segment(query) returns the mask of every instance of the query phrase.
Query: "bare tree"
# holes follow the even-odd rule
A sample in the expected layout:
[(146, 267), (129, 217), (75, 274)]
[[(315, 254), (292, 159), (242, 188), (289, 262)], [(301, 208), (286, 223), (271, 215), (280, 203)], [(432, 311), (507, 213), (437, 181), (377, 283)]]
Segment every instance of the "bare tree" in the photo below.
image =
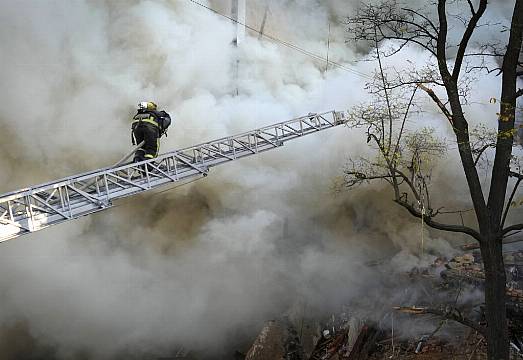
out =
[[(403, 4), (397, 0), (384, 0), (377, 4), (362, 4), (356, 16), (348, 19), (349, 32), (355, 40), (366, 41), (375, 47), (379, 69), (376, 82), (368, 88), (380, 98), (372, 104), (356, 108), (352, 113), (352, 126), (366, 126), (368, 141), (375, 145), (379, 155), (374, 159), (360, 159), (349, 164), (346, 173), (346, 185), (351, 187), (367, 181), (382, 180), (390, 184), (394, 192), (394, 201), (431, 228), (468, 235), (479, 243), (485, 270), (486, 335), (489, 359), (509, 359), (509, 345), (506, 314), (506, 279), (502, 253), (502, 242), (506, 237), (523, 230), (523, 222), (507, 223), (508, 215), (516, 193), (523, 180), (523, 176), (513, 152), (514, 147), (516, 99), (523, 94), (523, 89), (517, 89), (517, 77), (522, 75), (520, 57), (523, 35), (523, 0), (514, 0), (511, 24), (507, 29), (509, 36), (506, 45), (493, 43), (477, 44), (472, 52), (471, 39), (480, 27), (494, 25), (482, 22), (488, 6), (487, 0), (433, 0), (423, 9), (414, 8), (407, 2)], [(412, 133), (404, 130), (417, 90), (423, 90), (441, 111), (452, 129), (466, 179), (477, 224), (469, 227), (461, 223), (448, 223), (439, 219), (446, 211), (434, 206), (430, 191), (431, 162), (447, 150), (446, 144), (429, 129), (422, 129)], [(488, 131), (473, 132), (463, 108), (473, 83), (472, 72), (482, 70), (499, 73), (501, 80), (501, 92), (496, 130), (489, 136)], [(382, 66), (382, 56), (392, 56), (412, 45), (426, 50), (434, 60), (433, 65), (413, 72), (407, 76), (400, 73), (393, 74)], [(482, 188), (478, 168), (487, 165), (490, 173), (490, 188)], [(474, 58), (484, 59), (490, 57), (499, 59), (500, 65), (490, 69), (487, 62), (467, 61)], [(384, 40), (395, 40), (396, 47), (382, 48)], [(461, 25), (460, 35), (455, 43), (451, 39), (459, 30), (457, 25)], [(483, 159), (492, 159), (486, 165)]]

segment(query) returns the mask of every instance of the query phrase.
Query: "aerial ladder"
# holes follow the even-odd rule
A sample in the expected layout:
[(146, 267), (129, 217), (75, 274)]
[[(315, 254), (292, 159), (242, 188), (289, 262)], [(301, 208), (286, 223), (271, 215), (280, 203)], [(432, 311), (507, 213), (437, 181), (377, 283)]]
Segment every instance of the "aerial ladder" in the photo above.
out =
[(162, 154), (153, 159), (104, 168), (0, 195), (0, 242), (43, 229), (47, 227), (101, 211), (112, 207), (115, 200), (142, 193), (172, 183), (181, 183), (189, 179), (207, 175), (211, 167), (281, 147), (287, 141), (341, 125), (346, 122), (345, 112), (330, 111), (324, 113), (308, 115), (257, 129), (233, 136), (226, 137)]

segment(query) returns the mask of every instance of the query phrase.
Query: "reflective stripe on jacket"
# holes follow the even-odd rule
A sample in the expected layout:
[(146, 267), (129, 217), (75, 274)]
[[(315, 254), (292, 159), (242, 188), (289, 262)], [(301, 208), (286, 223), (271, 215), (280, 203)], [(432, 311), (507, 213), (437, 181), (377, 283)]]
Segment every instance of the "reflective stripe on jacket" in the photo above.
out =
[(149, 123), (157, 127), (159, 127), (158, 123), (156, 122), (152, 116), (149, 118), (148, 118), (141, 120), (136, 120), (131, 124), (141, 123), (139, 122), (145, 123)]
[(149, 112), (142, 112), (144, 113), (140, 113), (136, 114), (133, 118), (134, 120), (132, 123), (133, 127), (135, 124), (142, 123), (149, 123), (159, 128), (160, 127), (157, 120), (157, 117), (152, 114)]

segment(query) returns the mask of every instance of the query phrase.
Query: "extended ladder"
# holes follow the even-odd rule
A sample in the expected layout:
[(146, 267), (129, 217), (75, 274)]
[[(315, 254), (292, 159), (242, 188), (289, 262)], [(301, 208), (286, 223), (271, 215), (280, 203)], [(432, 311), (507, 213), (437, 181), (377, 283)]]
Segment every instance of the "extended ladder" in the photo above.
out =
[(312, 133), (344, 124), (346, 120), (343, 112), (330, 111), (325, 113), (309, 115), (264, 127), (237, 135), (223, 138), (163, 154), (156, 158), (138, 163), (132, 163), (112, 168), (105, 168), (0, 195), (0, 242), (42, 229), (51, 225), (57, 224), (112, 207), (114, 200), (137, 194), (166, 184), (183, 180), (193, 177), (207, 175), (210, 167), (279, 147), (287, 141)]

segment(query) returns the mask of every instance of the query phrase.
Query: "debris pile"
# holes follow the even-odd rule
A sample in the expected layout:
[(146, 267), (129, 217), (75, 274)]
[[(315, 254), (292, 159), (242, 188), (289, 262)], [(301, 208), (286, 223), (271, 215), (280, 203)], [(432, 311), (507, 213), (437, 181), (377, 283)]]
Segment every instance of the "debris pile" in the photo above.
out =
[(369, 360), (394, 359), (411, 360), (442, 360), (446, 359), (465, 360), (478, 360), (486, 359), (486, 347), (484, 338), (471, 330), (466, 336), (459, 336), (451, 340), (428, 334), (414, 339), (396, 339), (394, 344), (388, 339), (378, 342), (375, 352), (368, 357)]
[(297, 360), (301, 360), (305, 358), (303, 352), (302, 346), (296, 329), (288, 319), (284, 318), (283, 320), (272, 320), (267, 322), (246, 355), (244, 360), (271, 360), (276, 359)]
[[(330, 318), (320, 326), (312, 327), (306, 341), (303, 335), (289, 320), (268, 322), (250, 349), (245, 359), (252, 360), (277, 359), (308, 360), (340, 360), (417, 359), (436, 360), (440, 359), (473, 360), (486, 359), (486, 343), (477, 324), (484, 324), (484, 310), (481, 293), (485, 279), (480, 253), (467, 253), (450, 259), (438, 258), (428, 267), (414, 269), (404, 275), (408, 282), (422, 284), (421, 288), (427, 295), (415, 306), (398, 306), (393, 308), (394, 312), (413, 324), (423, 315), (430, 323), (434, 323), (434, 330), (426, 334), (422, 333), (414, 336), (384, 322), (365, 320), (349, 315), (351, 306), (339, 314)], [(515, 359), (523, 359), (523, 251), (505, 254), (505, 262), (507, 275), (507, 313), (511, 338), (511, 356)], [(314, 340), (314, 347), (303, 346), (304, 342)], [(356, 304), (353, 309), (358, 310)]]

